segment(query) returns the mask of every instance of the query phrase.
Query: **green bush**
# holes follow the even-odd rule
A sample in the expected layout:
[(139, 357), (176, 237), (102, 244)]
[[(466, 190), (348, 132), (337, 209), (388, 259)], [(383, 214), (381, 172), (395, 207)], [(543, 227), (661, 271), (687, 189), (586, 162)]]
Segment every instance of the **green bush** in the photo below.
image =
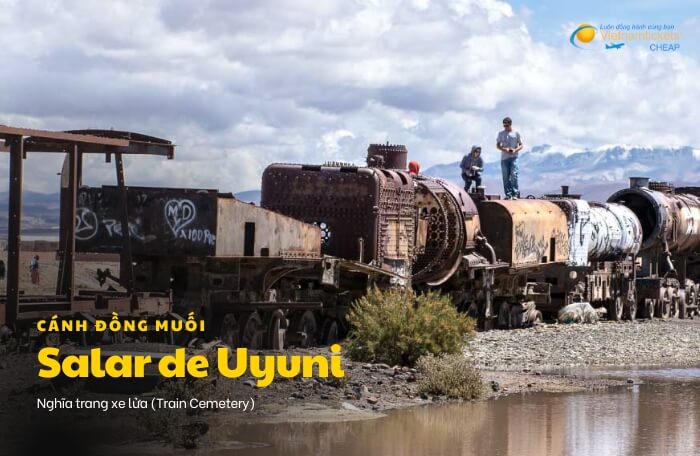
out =
[(370, 362), (382, 362), (395, 365), (413, 366), (421, 356), (428, 354), (459, 353), (467, 339), (474, 334), (474, 320), (458, 312), (448, 297), (435, 292), (417, 295), (413, 291), (393, 289), (384, 291), (374, 288), (367, 295), (355, 302), (347, 317), (351, 330), (345, 349), (352, 360)]
[(418, 360), (417, 366), (422, 375), (418, 383), (418, 389), (419, 393), (438, 395), (444, 395), (450, 398), (467, 399), (475, 399), (481, 395), (483, 388), (481, 376), (462, 352), (437, 356), (430, 354), (423, 357)]

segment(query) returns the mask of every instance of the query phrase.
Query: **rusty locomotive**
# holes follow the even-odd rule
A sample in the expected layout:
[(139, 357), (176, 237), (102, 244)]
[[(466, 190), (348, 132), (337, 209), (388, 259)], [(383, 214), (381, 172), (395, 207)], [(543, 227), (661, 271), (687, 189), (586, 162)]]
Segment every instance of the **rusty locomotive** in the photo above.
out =
[[(150, 243), (134, 228), (137, 291), (172, 291), (175, 312), (199, 311), (208, 321), (213, 334), (233, 345), (279, 348), (287, 344), (329, 343), (347, 332), (343, 316), (352, 302), (371, 286), (411, 286), (418, 290), (437, 289), (452, 296), (456, 306), (477, 317), (483, 327), (519, 328), (550, 317), (567, 304), (582, 301), (605, 307), (611, 320), (692, 315), (697, 310), (696, 261), (692, 254), (698, 241), (682, 233), (695, 233), (693, 213), (700, 208), (695, 196), (677, 195), (668, 187), (643, 186), (636, 179), (632, 188), (618, 192), (606, 203), (587, 202), (563, 189), (561, 194), (508, 202), (482, 193), (469, 194), (449, 181), (406, 172), (407, 151), (404, 146), (374, 144), (368, 148), (367, 166), (333, 163), (322, 165), (272, 164), (263, 172), (260, 208), (216, 192), (169, 189), (161, 196), (158, 189), (131, 188), (129, 206), (141, 224), (158, 219), (148, 231), (153, 239), (172, 241)], [(92, 208), (93, 214), (115, 206), (106, 195), (115, 190), (105, 187), (80, 190), (80, 202), (99, 201), (102, 206)], [(79, 251), (116, 251), (121, 245), (115, 240), (111, 246), (97, 237), (78, 244)], [(676, 199), (686, 204), (678, 211)], [(97, 218), (115, 219), (104, 213)]]
[[(348, 331), (344, 317), (353, 302), (371, 287), (412, 287), (418, 290), (438, 289), (451, 296), (457, 307), (477, 317), (483, 329), (524, 327), (551, 317), (563, 306), (579, 301), (606, 307), (610, 320), (696, 315), (700, 264), (700, 189), (632, 179), (630, 188), (614, 193), (606, 203), (588, 202), (562, 188), (562, 193), (538, 198), (505, 201), (482, 192), (470, 193), (448, 181), (405, 171), (408, 152), (404, 146), (370, 144), (366, 166), (338, 163), (320, 165), (272, 164), (263, 173), (260, 207), (214, 190), (135, 187), (116, 186), (63, 188), (61, 200), (72, 208), (62, 220), (62, 245), (73, 238), (75, 252), (121, 253), (120, 273), (103, 272), (102, 281), (110, 278), (126, 289), (126, 296), (113, 292), (96, 292), (92, 304), (81, 300), (80, 319), (91, 310), (143, 314), (146, 303), (156, 300), (158, 308), (148, 314), (166, 313), (172, 318), (194, 312), (206, 321), (207, 337), (219, 337), (231, 346), (280, 349), (287, 345), (305, 346), (336, 341)], [(81, 131), (97, 138), (125, 137), (145, 143), (147, 147), (170, 142), (124, 132)], [(61, 316), (74, 319), (77, 313), (66, 311)], [(62, 251), (64, 261), (74, 253)]]

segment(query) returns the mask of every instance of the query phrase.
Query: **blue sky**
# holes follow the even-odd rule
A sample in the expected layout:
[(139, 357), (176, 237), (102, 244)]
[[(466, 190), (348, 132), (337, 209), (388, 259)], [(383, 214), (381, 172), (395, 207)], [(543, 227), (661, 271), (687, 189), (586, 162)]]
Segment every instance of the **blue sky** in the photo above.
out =
[[(328, 161), (361, 162), (369, 143), (388, 141), (406, 144), (412, 157), (426, 167), (456, 161), (474, 144), (482, 144), (486, 160), (498, 158), (494, 141), (503, 116), (512, 117), (528, 148), (548, 143), (553, 151), (571, 152), (617, 144), (649, 146), (700, 146), (699, 56), (692, 43), (698, 43), (698, 7), (691, 2), (665, 1), (582, 2), (473, 0), (192, 0), (0, 0), (0, 46), (5, 54), (0, 70), (0, 124), (57, 130), (99, 128), (136, 131), (173, 140), (178, 145), (176, 160), (154, 164), (144, 158), (126, 163), (130, 184), (214, 188), (234, 192), (259, 187), (262, 170), (271, 162), (318, 163)], [(679, 53), (652, 53), (640, 45), (616, 51), (584, 52), (569, 45), (568, 36), (580, 22), (691, 22)], [(27, 161), (28, 190), (54, 192), (61, 157), (43, 157)], [(114, 181), (114, 170), (97, 160), (89, 162), (85, 180), (92, 184)], [(7, 162), (0, 159), (0, 180), (7, 177)]]

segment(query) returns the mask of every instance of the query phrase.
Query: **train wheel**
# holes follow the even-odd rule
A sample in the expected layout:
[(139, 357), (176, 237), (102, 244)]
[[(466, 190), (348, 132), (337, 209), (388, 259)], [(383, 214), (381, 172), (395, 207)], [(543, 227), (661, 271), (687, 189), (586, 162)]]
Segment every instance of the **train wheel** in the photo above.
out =
[(278, 309), (273, 312), (268, 318), (267, 347), (276, 350), (284, 350), (286, 343), (286, 334), (288, 325), (286, 317), (282, 311)]
[(660, 291), (660, 298), (656, 305), (656, 313), (660, 318), (664, 319), (668, 319), (671, 314), (671, 300), (670, 291), (667, 287), (662, 287)]
[(633, 321), (637, 318), (637, 295), (633, 287), (630, 291), (629, 289), (624, 302), (624, 317), (626, 320)]
[(687, 312), (687, 307), (686, 294), (685, 290), (679, 290), (677, 298), (678, 317), (681, 319), (685, 319), (688, 317)]
[(324, 345), (331, 345), (338, 342), (340, 339), (340, 331), (339, 326), (337, 320), (328, 318), (324, 320), (322, 333), (323, 335), (323, 341)]
[(316, 343), (317, 324), (316, 319), (312, 311), (308, 310), (301, 313), (296, 313), (292, 319), (291, 328), (291, 335), (297, 346), (305, 348), (314, 346)]
[(260, 315), (256, 312), (245, 314), (241, 317), (240, 335), (240, 341), (242, 346), (251, 349), (262, 349), (264, 345), (264, 327)]
[(510, 326), (510, 319), (511, 305), (507, 302), (502, 302), (500, 305), (498, 314), (497, 325), (499, 329), (508, 329)]
[(512, 305), (510, 309), (510, 328), (517, 329), (525, 327), (525, 314), (522, 303), (517, 303)]
[(643, 304), (643, 309), (644, 317), (650, 320), (653, 320), (655, 315), (656, 305), (654, 300), (649, 298), (645, 298)]
[(240, 346), (240, 333), (236, 318), (234, 314), (229, 313), (224, 316), (221, 327), (220, 336), (222, 343), (226, 345), (231, 348), (236, 348)]
[(618, 296), (608, 302), (608, 319), (614, 321), (620, 321), (623, 316), (623, 311), (624, 309), (622, 297)]
[(685, 295), (686, 301), (686, 309), (690, 309), (687, 313), (689, 317), (697, 314), (697, 293), (695, 284), (687, 287)]
[(626, 304), (625, 305), (625, 312), (624, 310), (625, 318), (626, 320), (633, 321), (636, 319), (637, 315), (637, 304), (636, 299), (632, 299), (634, 300), (627, 300)]

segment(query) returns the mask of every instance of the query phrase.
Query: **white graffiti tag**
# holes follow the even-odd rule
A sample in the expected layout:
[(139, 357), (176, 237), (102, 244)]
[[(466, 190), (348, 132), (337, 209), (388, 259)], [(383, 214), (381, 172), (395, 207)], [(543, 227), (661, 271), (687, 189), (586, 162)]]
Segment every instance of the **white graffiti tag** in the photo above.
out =
[(167, 223), (176, 238), (182, 230), (196, 218), (196, 209), (194, 204), (190, 200), (184, 199), (178, 200), (169, 200), (165, 206), (165, 216)]
[(76, 210), (75, 237), (76, 239), (84, 241), (92, 239), (98, 232), (99, 226), (99, 222), (96, 214), (91, 209), (84, 207), (80, 207)]
[[(116, 237), (114, 236), (122, 237), (122, 227), (121, 222), (114, 219), (104, 219), (102, 223), (107, 231), (108, 237)], [(130, 237), (135, 238), (141, 241), (145, 241), (145, 237), (139, 231), (139, 227), (136, 223), (129, 222), (129, 227)]]

